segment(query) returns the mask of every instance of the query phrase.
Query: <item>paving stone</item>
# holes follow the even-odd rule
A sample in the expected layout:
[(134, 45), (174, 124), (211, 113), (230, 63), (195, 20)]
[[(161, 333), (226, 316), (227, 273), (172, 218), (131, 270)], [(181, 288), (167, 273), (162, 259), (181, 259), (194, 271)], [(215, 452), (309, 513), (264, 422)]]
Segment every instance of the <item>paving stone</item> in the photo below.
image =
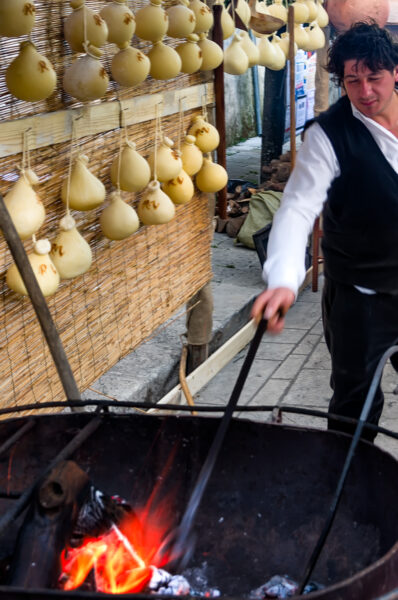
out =
[(289, 355), (282, 363), (272, 376), (273, 379), (281, 379), (292, 380), (299, 372), (306, 360), (306, 355)]
[(296, 302), (289, 311), (286, 316), (286, 325), (293, 328), (302, 329), (308, 329), (314, 326), (318, 321), (320, 316), (319, 311), (319, 306), (315, 303)]
[(292, 385), (284, 399), (284, 404), (289, 404), (293, 405), (297, 404), (303, 407), (310, 407), (314, 408), (327, 409), (331, 393), (329, 384), (330, 376), (330, 371), (324, 369), (320, 370), (312, 369), (303, 369), (298, 376)]
[(315, 346), (313, 351), (306, 362), (304, 368), (313, 369), (326, 369), (330, 371), (331, 365), (330, 355), (327, 347), (325, 341), (321, 341)]
[(272, 404), (277, 404), (284, 394), (290, 382), (285, 380), (279, 379), (274, 379), (274, 375), (267, 380), (265, 384), (251, 400), (247, 404), (253, 405)]
[(266, 339), (268, 344), (276, 343), (281, 344), (293, 344), (295, 345), (303, 339), (307, 332), (304, 330), (285, 327), (281, 334), (277, 335), (265, 334), (264, 339)]
[(268, 339), (273, 336), (265, 336), (262, 341), (257, 351), (256, 360), (263, 359), (280, 360), (284, 360), (290, 353), (294, 348), (294, 344), (282, 343), (275, 342), (271, 343), (268, 343)]
[(300, 343), (296, 347), (293, 351), (293, 354), (302, 354), (306, 356), (310, 355), (313, 350), (320, 340), (321, 336), (319, 334), (315, 334), (307, 333)]

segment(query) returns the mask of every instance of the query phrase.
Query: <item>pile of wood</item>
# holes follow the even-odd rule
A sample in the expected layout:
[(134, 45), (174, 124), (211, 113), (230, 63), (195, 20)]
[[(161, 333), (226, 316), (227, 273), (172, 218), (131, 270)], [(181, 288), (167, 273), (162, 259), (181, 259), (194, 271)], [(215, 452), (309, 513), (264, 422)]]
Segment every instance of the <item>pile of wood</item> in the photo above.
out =
[(222, 219), (217, 216), (216, 232), (225, 232), (229, 236), (235, 238), (247, 216), (250, 206), (250, 197), (258, 192), (271, 190), (281, 192), (283, 192), (291, 170), (291, 160), (289, 151), (279, 157), (279, 159), (273, 159), (270, 164), (262, 167), (262, 172), (264, 181), (258, 186), (253, 185), (239, 184), (235, 187), (233, 191), (227, 193), (227, 219)]

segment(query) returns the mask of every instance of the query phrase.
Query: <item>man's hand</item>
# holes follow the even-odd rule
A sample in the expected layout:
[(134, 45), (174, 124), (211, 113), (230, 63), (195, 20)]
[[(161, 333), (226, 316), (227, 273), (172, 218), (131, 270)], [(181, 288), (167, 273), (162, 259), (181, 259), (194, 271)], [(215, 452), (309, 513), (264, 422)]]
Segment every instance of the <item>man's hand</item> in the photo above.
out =
[(268, 322), (267, 330), (269, 333), (278, 334), (283, 330), (285, 322), (284, 316), (287, 312), (295, 300), (295, 296), (292, 290), (284, 287), (269, 289), (261, 293), (254, 302), (251, 313), (252, 318), (258, 323), (263, 316)]

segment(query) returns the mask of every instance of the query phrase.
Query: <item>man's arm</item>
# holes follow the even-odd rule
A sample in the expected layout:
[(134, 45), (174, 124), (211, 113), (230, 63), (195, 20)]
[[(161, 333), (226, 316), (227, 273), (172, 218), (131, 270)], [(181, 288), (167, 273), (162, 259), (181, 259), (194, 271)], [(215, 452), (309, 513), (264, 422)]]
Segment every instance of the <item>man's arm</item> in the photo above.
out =
[(315, 123), (308, 129), (297, 156), (296, 166), (290, 177), (285, 189), (280, 208), (275, 215), (267, 248), (267, 259), (264, 265), (263, 277), (269, 288), (259, 296), (253, 306), (252, 317), (259, 321), (263, 313), (268, 320), (268, 331), (275, 333), (282, 331), (284, 324), (284, 316), (294, 301), (305, 275), (305, 253), (308, 237), (311, 232), (315, 218), (321, 213), (331, 183), (340, 173), (338, 162), (330, 141), (319, 125)]

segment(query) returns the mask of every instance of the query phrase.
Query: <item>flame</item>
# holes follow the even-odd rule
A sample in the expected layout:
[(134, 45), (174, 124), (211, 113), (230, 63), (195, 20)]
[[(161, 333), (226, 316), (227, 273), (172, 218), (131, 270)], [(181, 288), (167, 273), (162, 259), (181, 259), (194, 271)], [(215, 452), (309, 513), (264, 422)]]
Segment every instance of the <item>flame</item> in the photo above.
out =
[(93, 570), (97, 591), (108, 593), (137, 593), (142, 591), (151, 579), (154, 567), (161, 567), (168, 563), (171, 557), (167, 552), (158, 553), (169, 529), (166, 523), (166, 514), (170, 517), (170, 513), (165, 506), (160, 506), (155, 510), (149, 510), (147, 506), (128, 515), (119, 526), (113, 525), (109, 532), (97, 538), (86, 538), (81, 546), (77, 548), (66, 548), (61, 555), (61, 562), (62, 574), (60, 579), (63, 590), (72, 590), (81, 586)]

